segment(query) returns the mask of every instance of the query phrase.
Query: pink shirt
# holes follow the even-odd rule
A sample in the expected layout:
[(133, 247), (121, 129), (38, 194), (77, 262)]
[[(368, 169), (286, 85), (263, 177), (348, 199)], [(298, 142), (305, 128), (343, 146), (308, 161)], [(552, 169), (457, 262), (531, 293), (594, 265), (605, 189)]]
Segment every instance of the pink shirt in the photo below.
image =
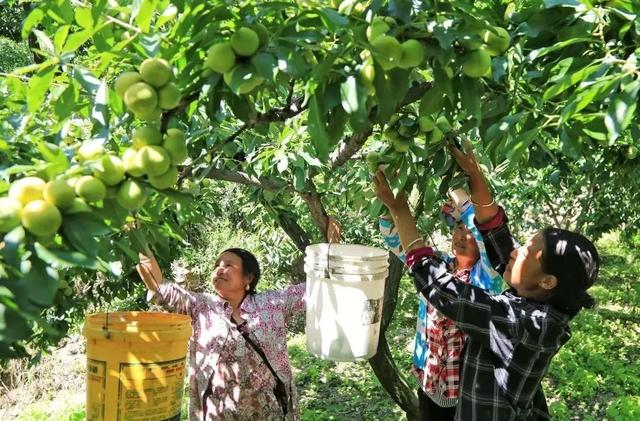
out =
[[(190, 399), (189, 420), (215, 419), (220, 420), (282, 420), (282, 412), (273, 393), (275, 380), (263, 360), (247, 343), (231, 320), (232, 309), (228, 302), (214, 294), (201, 294), (188, 291), (174, 283), (167, 283), (160, 286), (160, 294), (164, 302), (178, 312), (191, 316), (194, 333), (190, 345), (189, 389)], [(263, 350), (271, 365), (285, 385), (290, 397), (289, 419), (295, 420), (299, 419), (296, 390), (288, 355), (286, 336), (286, 325), (293, 315), (304, 310), (305, 283), (279, 290), (247, 295), (240, 307), (241, 316), (247, 323), (247, 328), (255, 342)], [(211, 380), (212, 393), (207, 400), (207, 415), (203, 418), (203, 397)]]

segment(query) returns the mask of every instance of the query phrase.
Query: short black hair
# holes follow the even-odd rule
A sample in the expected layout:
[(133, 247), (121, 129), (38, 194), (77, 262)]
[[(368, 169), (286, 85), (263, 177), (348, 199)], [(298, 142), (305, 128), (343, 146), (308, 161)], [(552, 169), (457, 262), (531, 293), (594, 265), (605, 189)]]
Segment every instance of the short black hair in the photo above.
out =
[(552, 295), (548, 301), (553, 306), (572, 316), (583, 308), (592, 308), (595, 303), (593, 299), (586, 291), (595, 283), (599, 271), (600, 259), (595, 245), (588, 239), (582, 235), (571, 231), (557, 228), (546, 228), (540, 232), (543, 239), (542, 262), (542, 269), (544, 273), (555, 276), (557, 280), (557, 286), (551, 290)]
[(244, 249), (240, 248), (231, 248), (224, 250), (221, 254), (228, 252), (237, 255), (242, 260), (242, 264), (243, 274), (246, 276), (251, 275), (253, 279), (250, 284), (249, 294), (255, 294), (257, 285), (261, 275), (260, 267), (258, 262), (255, 256), (250, 252)]

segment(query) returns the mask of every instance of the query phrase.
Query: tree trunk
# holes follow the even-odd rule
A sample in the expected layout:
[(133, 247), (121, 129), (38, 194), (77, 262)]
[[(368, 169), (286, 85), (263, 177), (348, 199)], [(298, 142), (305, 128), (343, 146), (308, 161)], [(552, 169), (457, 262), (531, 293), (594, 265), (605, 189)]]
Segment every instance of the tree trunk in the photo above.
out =
[(384, 388), (390, 396), (406, 413), (408, 420), (418, 420), (418, 403), (416, 394), (405, 380), (395, 363), (391, 354), (386, 337), (386, 331), (395, 311), (400, 280), (402, 276), (404, 268), (404, 264), (393, 254), (389, 252), (391, 261), (389, 269), (389, 273), (385, 285), (383, 312), (381, 322), (381, 328), (377, 351), (373, 357), (368, 360), (376, 376)]

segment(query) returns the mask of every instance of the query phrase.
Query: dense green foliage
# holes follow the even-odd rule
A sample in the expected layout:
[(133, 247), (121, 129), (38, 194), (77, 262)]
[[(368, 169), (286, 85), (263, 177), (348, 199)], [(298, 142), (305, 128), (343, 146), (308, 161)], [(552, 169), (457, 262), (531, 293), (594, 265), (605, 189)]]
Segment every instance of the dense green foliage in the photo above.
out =
[[(597, 309), (581, 312), (572, 322), (573, 337), (555, 358), (544, 386), (554, 421), (593, 420), (623, 421), (637, 419), (640, 412), (639, 391), (640, 365), (636, 358), (640, 336), (637, 327), (640, 316), (640, 291), (637, 280), (640, 275), (640, 255), (637, 248), (630, 248), (620, 244), (618, 236), (607, 236), (597, 244), (603, 255), (602, 277), (592, 291), (598, 303)], [(300, 395), (303, 420), (332, 419), (338, 420), (349, 419), (404, 419), (399, 409), (386, 394), (365, 363), (335, 363), (310, 356), (306, 351), (304, 334), (298, 332), (289, 339), (289, 349)], [(400, 298), (394, 321), (387, 333), (392, 345), (392, 351), (403, 374), (410, 379), (410, 345), (414, 334), (416, 300), (410, 279), (404, 277), (400, 290)], [(32, 421), (84, 419), (84, 407), (71, 405), (62, 410), (52, 410), (51, 401), (61, 394), (50, 390), (41, 401), (27, 407), (20, 419)], [(209, 240), (222, 246), (233, 243), (233, 237), (210, 235)], [(191, 261), (195, 267), (206, 266), (207, 256), (203, 253), (201, 259)], [(253, 243), (257, 240), (252, 234), (238, 232)], [(190, 258), (197, 259), (190, 251), (185, 250)], [(224, 243), (225, 238), (231, 239), (230, 243)], [(81, 375), (77, 381), (85, 381)], [(223, 228), (219, 232), (227, 233)]]
[[(76, 188), (83, 210), (63, 209), (60, 226), (52, 236), (42, 236), (23, 210), (7, 214), (0, 250), (0, 359), (25, 355), (26, 343), (40, 349), (59, 340), (90, 305), (142, 291), (131, 272), (139, 251), (151, 247), (166, 267), (189, 242), (194, 223), (229, 214), (232, 225), (263, 232), (264, 252), (280, 273), (300, 280), (300, 255), (307, 244), (324, 240), (329, 216), (343, 222), (343, 241), (371, 244), (381, 204), (371, 199), (370, 168), (383, 161), (394, 175), (393, 189), (409, 189), (423, 229), (431, 233), (438, 225), (437, 210), (447, 188), (464, 182), (446, 151), (445, 142), (468, 137), (479, 152), (500, 200), (511, 210), (515, 226), (525, 231), (547, 224), (570, 226), (596, 238), (612, 229), (633, 230), (639, 220), (639, 193), (637, 156), (640, 133), (637, 105), (640, 91), (638, 2), (617, 0), (602, 3), (588, 0), (468, 1), (293, 1), (273, 2), (205, 0), (93, 1), (46, 0), (2, 5), (2, 34), (28, 42), (34, 61), (0, 77), (0, 196), (4, 197), (17, 180), (28, 176), (74, 183), (75, 178), (103, 172), (101, 157), (86, 159), (79, 146), (90, 140), (116, 158), (133, 145), (134, 130), (149, 123), (162, 131), (178, 128), (185, 132), (188, 159), (180, 164), (176, 188), (162, 189), (153, 176), (128, 173), (92, 201)], [(115, 82), (123, 72), (138, 71), (148, 58), (164, 59), (165, 76), (148, 78), (134, 90), (116, 93)], [(114, 192), (133, 180), (148, 200), (135, 211)], [(55, 223), (57, 208), (41, 202)], [(290, 243), (273, 234), (275, 226), (284, 231)], [(237, 183), (236, 187), (223, 186), (209, 179)], [(166, 84), (171, 86), (170, 94), (159, 94)], [(240, 32), (249, 38), (236, 43)]]

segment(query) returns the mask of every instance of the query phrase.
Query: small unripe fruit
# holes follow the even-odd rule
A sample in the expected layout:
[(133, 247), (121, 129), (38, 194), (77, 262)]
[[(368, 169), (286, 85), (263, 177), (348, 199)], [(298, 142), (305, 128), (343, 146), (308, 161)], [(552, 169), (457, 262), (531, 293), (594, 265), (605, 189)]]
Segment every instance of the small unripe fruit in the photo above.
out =
[(471, 78), (479, 78), (486, 74), (491, 66), (491, 56), (483, 49), (478, 49), (466, 54), (463, 59), (462, 68), (462, 72), (467, 76)]
[(247, 57), (255, 54), (260, 44), (258, 36), (252, 29), (245, 27), (241, 27), (232, 35), (230, 40), (231, 46), (237, 55)]
[(371, 41), (372, 49), (375, 57), (385, 71), (397, 67), (402, 56), (402, 49), (398, 40), (392, 36), (382, 35)]
[(43, 198), (42, 193), (45, 186), (46, 182), (40, 178), (36, 177), (27, 177), (14, 181), (11, 185), (8, 193), (9, 197), (19, 201), (24, 205), (25, 205), (34, 200), (39, 200)]
[(216, 43), (208, 49), (206, 63), (209, 68), (218, 73), (228, 73), (236, 64), (236, 55), (229, 42)]
[(79, 198), (76, 197), (70, 207), (66, 209), (62, 209), (65, 214), (73, 214), (87, 212), (91, 212), (92, 210), (90, 206), (83, 200)]
[(107, 186), (114, 186), (120, 183), (124, 179), (125, 173), (125, 168), (121, 159), (118, 156), (104, 155), (100, 161), (101, 167), (94, 172), (94, 175), (100, 179)]
[(140, 119), (145, 121), (152, 122), (157, 122), (160, 118), (162, 115), (162, 109), (159, 107), (155, 107), (157, 108), (147, 110), (142, 112), (134, 112), (135, 116)]
[(99, 201), (104, 199), (106, 195), (106, 187), (104, 183), (99, 179), (93, 176), (84, 176), (79, 178), (75, 186), (75, 190), (77, 195), (83, 199), (88, 202), (94, 202)]
[(122, 159), (125, 170), (126, 173), (134, 177), (140, 177), (144, 175), (144, 171), (140, 157), (139, 152), (132, 148), (127, 148), (122, 155)]
[(504, 28), (498, 27), (493, 27), (493, 30), (497, 33), (487, 30), (484, 34), (483, 39), (486, 45), (487, 52), (491, 55), (500, 55), (504, 53), (508, 48), (511, 41), (510, 34)]
[(171, 166), (166, 172), (158, 176), (149, 176), (149, 181), (152, 186), (158, 190), (162, 190), (167, 189), (173, 187), (177, 183), (178, 177), (178, 172), (176, 166)]
[(43, 190), (43, 197), (45, 201), (59, 208), (63, 209), (71, 206), (76, 196), (73, 188), (68, 184), (67, 180), (61, 179), (57, 179), (51, 181), (46, 184)]
[(114, 84), (114, 88), (118, 96), (123, 100), (126, 91), (130, 86), (138, 82), (143, 81), (139, 73), (130, 71), (132, 72), (124, 72), (119, 75)]
[(157, 108), (158, 100), (156, 90), (150, 85), (144, 82), (138, 82), (130, 86), (125, 92), (124, 99), (127, 106), (131, 111), (137, 114), (145, 114)]
[(139, 152), (142, 165), (145, 173), (150, 176), (156, 176), (165, 173), (168, 169), (171, 163), (171, 158), (165, 149), (159, 146), (144, 146)]
[(390, 29), (390, 27), (384, 20), (374, 19), (370, 26), (366, 29), (366, 36), (368, 41), (371, 42), (376, 39), (380, 36), (385, 35)]
[(166, 149), (169, 154), (171, 158), (171, 164), (178, 165), (182, 163), (188, 156), (188, 152), (185, 141), (185, 136), (183, 131), (178, 129), (168, 129), (162, 146)]
[(429, 116), (420, 116), (418, 120), (419, 126), (421, 131), (427, 133), (425, 132), (430, 132), (435, 126), (435, 121)]
[(79, 162), (83, 162), (98, 159), (104, 152), (104, 148), (101, 142), (95, 141), (85, 141), (80, 147), (77, 152), (77, 157)]
[(134, 148), (139, 150), (141, 148), (148, 145), (160, 145), (162, 142), (162, 134), (156, 126), (152, 125), (148, 125), (137, 128), (132, 135), (132, 143)]
[(171, 65), (166, 60), (159, 58), (150, 58), (143, 61), (139, 69), (141, 78), (149, 84), (157, 88), (164, 86), (168, 82), (170, 81), (173, 76)]
[(421, 43), (415, 39), (411, 39), (406, 41), (401, 44), (402, 55), (399, 61), (399, 67), (406, 69), (416, 67), (422, 63), (424, 59), (424, 49)]
[(62, 217), (58, 209), (53, 205), (43, 200), (36, 200), (27, 204), (22, 211), (21, 221), (23, 226), (31, 233), (39, 237), (51, 236), (51, 235), (55, 234), (62, 224)]
[(14, 198), (8, 197), (2, 197), (0, 200), (0, 233), (7, 233), (20, 224), (21, 219), (22, 203)]
[(158, 103), (159, 107), (163, 109), (168, 110), (175, 108), (180, 102), (181, 98), (180, 92), (177, 86), (172, 82), (170, 82), (158, 90)]
[(413, 144), (413, 140), (409, 138), (405, 137), (400, 137), (396, 139), (395, 139), (392, 144), (395, 151), (399, 153), (405, 153), (409, 150), (411, 145)]
[(118, 191), (116, 198), (117, 203), (124, 208), (128, 210), (135, 210), (140, 208), (146, 200), (147, 196), (143, 186), (134, 180), (127, 180), (122, 183)]

